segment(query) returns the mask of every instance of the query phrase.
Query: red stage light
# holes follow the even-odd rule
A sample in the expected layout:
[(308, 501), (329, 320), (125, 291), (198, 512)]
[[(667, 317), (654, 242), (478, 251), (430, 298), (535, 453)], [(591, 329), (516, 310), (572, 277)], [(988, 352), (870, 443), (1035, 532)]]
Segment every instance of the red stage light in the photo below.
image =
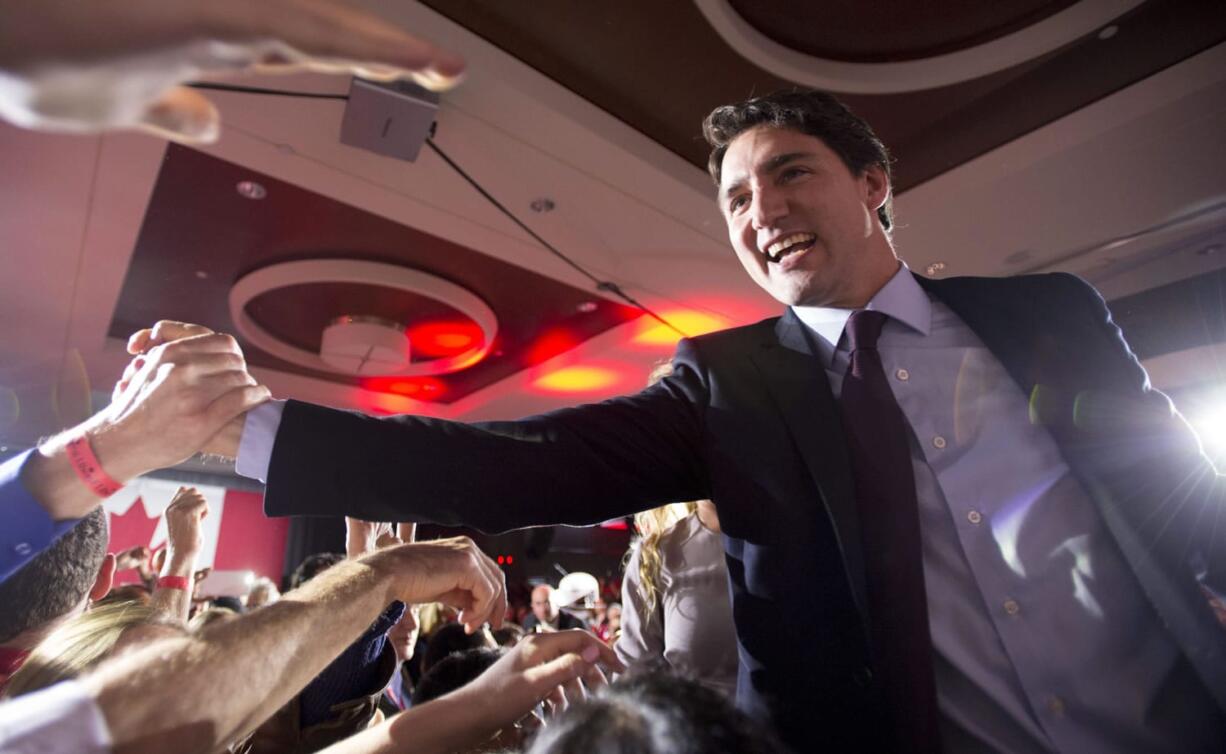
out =
[(513, 564), (513, 556), (508, 555), (507, 557), (506, 555), (506, 564), (509, 565)]
[(574, 335), (558, 327), (543, 334), (527, 349), (525, 359), (528, 365), (539, 364), (561, 354), (579, 345), (579, 340)]
[(447, 385), (443, 380), (435, 377), (375, 377), (362, 380), (361, 387), (366, 390), (379, 393), (388, 393), (413, 398), (419, 400), (436, 400), (446, 393)]
[(428, 322), (410, 327), (407, 332), (410, 341), (412, 352), (416, 355), (433, 358), (453, 356), (478, 346), (482, 342), (483, 334), (479, 326), (470, 320), (459, 321)]

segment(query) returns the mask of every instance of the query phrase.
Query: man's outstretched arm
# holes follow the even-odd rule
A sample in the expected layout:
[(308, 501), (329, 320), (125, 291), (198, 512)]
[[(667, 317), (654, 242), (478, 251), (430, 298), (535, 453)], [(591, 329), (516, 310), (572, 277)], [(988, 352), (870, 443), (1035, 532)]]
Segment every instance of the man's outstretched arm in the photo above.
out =
[[(672, 501), (710, 497), (706, 463), (702, 457), (707, 386), (687, 341), (679, 346), (674, 374), (641, 393), (516, 421), (467, 424), (412, 416), (376, 418), (294, 401), (259, 409), (275, 430), (275, 443), (262, 449), (267, 465), (265, 508), (270, 515), (347, 515), (367, 520), (410, 520), (472, 526), (488, 532), (550, 524), (589, 525)], [(128, 346), (134, 353), (207, 329), (162, 321), (156, 327), (135, 333)], [(249, 453), (250, 417), (247, 430), (223, 432), (224, 442), (211, 443), (207, 450), (238, 459), (239, 472), (252, 465), (238, 452)]]

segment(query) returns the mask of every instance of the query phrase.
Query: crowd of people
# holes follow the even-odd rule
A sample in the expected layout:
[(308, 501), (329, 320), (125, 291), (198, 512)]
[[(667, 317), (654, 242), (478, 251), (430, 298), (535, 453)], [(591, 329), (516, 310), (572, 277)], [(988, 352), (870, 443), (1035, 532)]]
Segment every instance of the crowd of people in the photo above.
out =
[[(869, 125), (827, 93), (796, 89), (715, 108), (703, 125), (720, 209), (736, 256), (754, 281), (787, 308), (782, 318), (682, 341), (670, 365), (640, 394), (515, 421), (466, 424), (409, 416), (377, 418), (274, 397), (250, 374), (238, 341), (201, 325), (162, 321), (132, 335), (129, 362), (104, 410), (0, 464), (0, 750), (18, 752), (654, 752), (897, 751), (1226, 751), (1225, 526), (1226, 484), (1168, 398), (1152, 388), (1097, 292), (1070, 275), (932, 280), (912, 274), (894, 252), (890, 155)], [(463, 73), (463, 60), (370, 14), (331, 0), (112, 0), (106, 3), (46, 2), (0, 4), (0, 116), (19, 126), (81, 133), (128, 127), (187, 142), (216, 139), (221, 117), (205, 97), (178, 84), (209, 72), (310, 70), (449, 86)], [(194, 600), (205, 498), (184, 487), (167, 510), (167, 549), (110, 553), (103, 500), (140, 475), (179, 463), (199, 452), (234, 459), (236, 473), (266, 482), (266, 513), (346, 517), (347, 552), (309, 557), (285, 586), (262, 582), (243, 599)], [(466, 537), (416, 541), (413, 521), (497, 531), (546, 524), (589, 525), (633, 513), (641, 533), (627, 560), (620, 600), (578, 617), (551, 584), (536, 585), (522, 627), (511, 624), (504, 572)], [(142, 583), (114, 588), (116, 572), (131, 568)]]

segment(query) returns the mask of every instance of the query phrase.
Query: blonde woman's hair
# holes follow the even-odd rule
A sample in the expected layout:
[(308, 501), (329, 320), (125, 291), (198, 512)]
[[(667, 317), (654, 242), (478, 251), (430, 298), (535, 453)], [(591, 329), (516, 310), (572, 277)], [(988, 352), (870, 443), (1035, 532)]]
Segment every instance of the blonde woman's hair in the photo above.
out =
[(136, 625), (163, 622), (154, 608), (134, 601), (127, 601), (94, 607), (59, 626), (32, 650), (20, 668), (10, 678), (3, 695), (13, 697), (32, 692), (78, 676), (91, 669), (109, 655), (125, 630)]
[(659, 545), (661, 537), (678, 523), (697, 511), (696, 502), (670, 504), (636, 514), (634, 519), (639, 538), (631, 547), (639, 550), (639, 587), (648, 610), (643, 622), (649, 622), (655, 611), (660, 592), (660, 577), (662, 562)]
[[(661, 558), (659, 546), (660, 538), (675, 525), (697, 511), (696, 502), (670, 504), (636, 514), (634, 520), (639, 537), (633, 545), (630, 552), (637, 548), (639, 552), (639, 575), (640, 589), (648, 611), (643, 621), (650, 621), (659, 599), (660, 587)], [(655, 366), (649, 375), (648, 384), (653, 385), (673, 373), (673, 365), (669, 360)]]

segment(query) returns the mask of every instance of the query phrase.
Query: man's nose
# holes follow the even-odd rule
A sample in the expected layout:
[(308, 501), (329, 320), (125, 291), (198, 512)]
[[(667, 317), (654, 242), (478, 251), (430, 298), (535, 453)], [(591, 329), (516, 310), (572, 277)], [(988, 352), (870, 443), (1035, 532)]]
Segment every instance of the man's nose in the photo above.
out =
[(751, 209), (751, 218), (754, 228), (759, 230), (772, 227), (776, 224), (778, 220), (787, 215), (788, 207), (786, 199), (781, 192), (767, 188), (756, 192)]

